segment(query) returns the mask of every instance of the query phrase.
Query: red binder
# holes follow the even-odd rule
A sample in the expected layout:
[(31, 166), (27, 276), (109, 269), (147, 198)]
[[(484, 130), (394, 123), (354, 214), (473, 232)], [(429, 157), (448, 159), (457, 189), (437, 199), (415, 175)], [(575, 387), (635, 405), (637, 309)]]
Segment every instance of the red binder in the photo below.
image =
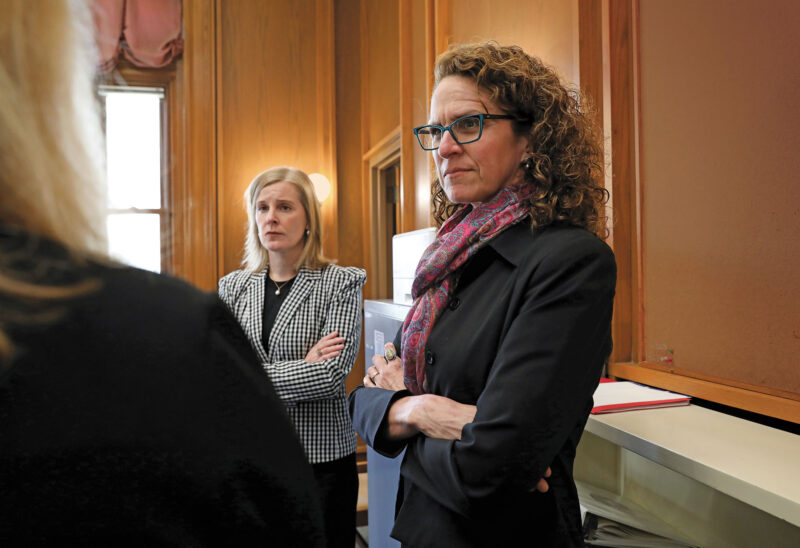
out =
[(596, 414), (610, 413), (643, 409), (649, 409), (689, 405), (690, 397), (685, 395), (649, 387), (628, 381), (615, 381), (603, 378), (594, 393), (594, 406), (591, 413)]

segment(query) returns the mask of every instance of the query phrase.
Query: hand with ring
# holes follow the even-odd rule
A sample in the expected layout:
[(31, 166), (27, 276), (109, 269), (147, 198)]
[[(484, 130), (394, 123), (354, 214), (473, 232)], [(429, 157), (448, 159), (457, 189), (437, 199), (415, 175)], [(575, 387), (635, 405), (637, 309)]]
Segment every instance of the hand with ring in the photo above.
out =
[(329, 334), (321, 338), (308, 352), (305, 358), (306, 363), (315, 363), (320, 362), (337, 357), (344, 348), (344, 337), (339, 337), (337, 331), (334, 331)]
[(402, 361), (398, 356), (392, 343), (386, 343), (384, 350), (384, 355), (375, 355), (372, 359), (372, 365), (367, 370), (366, 375), (363, 380), (364, 386), (369, 387), (377, 387), (396, 391), (405, 389), (403, 378)]

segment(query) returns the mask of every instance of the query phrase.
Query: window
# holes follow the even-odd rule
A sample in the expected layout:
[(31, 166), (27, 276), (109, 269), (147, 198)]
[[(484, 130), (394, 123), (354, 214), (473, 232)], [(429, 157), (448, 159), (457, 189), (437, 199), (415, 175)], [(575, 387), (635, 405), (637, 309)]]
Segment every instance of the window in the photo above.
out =
[(164, 89), (155, 87), (121, 86), (105, 85), (99, 87), (105, 118), (108, 192), (108, 204), (107, 223), (110, 255), (121, 262), (156, 272), (168, 269), (164, 256), (168, 223), (167, 199), (165, 170), (166, 130), (164, 107)]

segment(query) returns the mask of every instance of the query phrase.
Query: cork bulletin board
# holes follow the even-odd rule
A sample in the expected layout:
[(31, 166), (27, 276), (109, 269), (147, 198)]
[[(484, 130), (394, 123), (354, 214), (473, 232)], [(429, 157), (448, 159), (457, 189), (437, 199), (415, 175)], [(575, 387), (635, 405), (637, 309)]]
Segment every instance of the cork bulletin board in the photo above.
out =
[(676, 373), (800, 401), (800, 93), (800, 42), (793, 27), (800, 18), (800, 4), (789, 2), (706, 2), (641, 0), (639, 20), (641, 229), (643, 354), (646, 361), (668, 367)]

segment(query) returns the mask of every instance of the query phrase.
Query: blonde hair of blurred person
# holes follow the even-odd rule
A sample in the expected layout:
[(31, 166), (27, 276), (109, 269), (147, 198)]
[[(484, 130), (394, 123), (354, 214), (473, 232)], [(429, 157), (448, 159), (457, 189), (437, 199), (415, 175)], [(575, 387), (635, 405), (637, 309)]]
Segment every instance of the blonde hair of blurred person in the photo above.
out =
[[(105, 201), (103, 142), (92, 82), (95, 67), (92, 63), (93, 33), (88, 11), (76, 1), (4, 0), (0, 4), (0, 98), (0, 206), (0, 224), (60, 242), (78, 259), (89, 256), (104, 257), (107, 239), (101, 222)], [(51, 299), (71, 295), (82, 288), (60, 288), (41, 286), (27, 273), (11, 273), (7, 257), (0, 256), (0, 292), (13, 297)], [(0, 317), (0, 362), (11, 357), (13, 345), (4, 331), (4, 321)], [(33, 32), (37, 35), (35, 41), (27, 35)]]
[(280, 182), (290, 182), (297, 190), (308, 221), (308, 232), (304, 237), (304, 246), (297, 263), (294, 267), (296, 271), (302, 266), (312, 269), (319, 269), (333, 262), (322, 255), (321, 210), (311, 181), (307, 174), (298, 169), (285, 166), (279, 166), (267, 170), (254, 177), (244, 194), (248, 217), (248, 227), (245, 242), (243, 264), (249, 272), (259, 272), (269, 265), (269, 257), (267, 249), (261, 244), (256, 216), (257, 199), (262, 189), (272, 184)]

